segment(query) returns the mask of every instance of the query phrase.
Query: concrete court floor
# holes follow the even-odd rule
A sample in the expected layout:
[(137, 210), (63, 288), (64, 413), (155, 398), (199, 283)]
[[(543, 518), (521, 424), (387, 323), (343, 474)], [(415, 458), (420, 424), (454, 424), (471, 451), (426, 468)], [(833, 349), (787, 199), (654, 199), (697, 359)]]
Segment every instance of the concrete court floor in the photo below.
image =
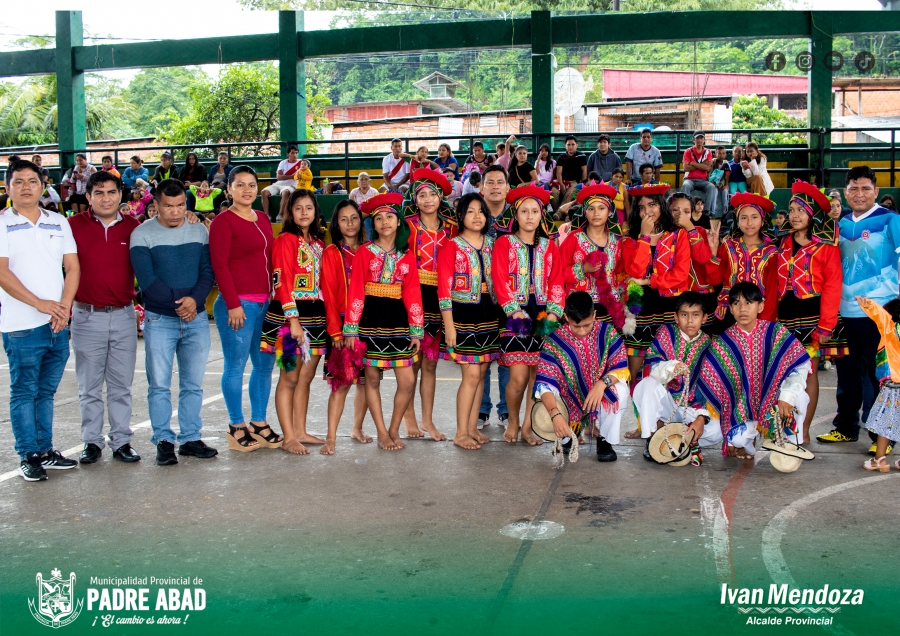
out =
[[(465, 452), (450, 443), (413, 440), (404, 451), (388, 452), (348, 439), (351, 405), (346, 409), (335, 456), (291, 456), (281, 451), (228, 452), (225, 440), (227, 417), (219, 386), (222, 356), (215, 327), (210, 323), (213, 341), (205, 383), (204, 438), (221, 452), (213, 461), (182, 458), (176, 467), (156, 467), (147, 423), (135, 429), (134, 446), (145, 458), (133, 466), (113, 461), (107, 449), (98, 465), (51, 472), (49, 481), (29, 484), (10, 474), (18, 465), (8, 420), (8, 365), (0, 359), (0, 624), (0, 636), (37, 628), (26, 607), (36, 572), (76, 571), (82, 595), (90, 576), (202, 577), (208, 597), (207, 609), (190, 614), (180, 633), (235, 634), (262, 627), (273, 633), (507, 634), (549, 628), (554, 633), (696, 633), (723, 629), (749, 634), (748, 616), (720, 601), (721, 585), (769, 589), (769, 583), (795, 581), (798, 587), (862, 588), (866, 596), (862, 606), (841, 607), (828, 631), (859, 633), (875, 624), (896, 625), (899, 587), (894, 568), (879, 555), (896, 553), (898, 471), (884, 478), (861, 470), (867, 444), (811, 445), (818, 457), (793, 474), (777, 473), (761, 452), (754, 463), (723, 459), (717, 449), (706, 449), (703, 467), (670, 468), (645, 463), (640, 440), (621, 440), (618, 462), (600, 465), (588, 446), (577, 463), (555, 471), (548, 446), (506, 445), (498, 425), (485, 430), (494, 440), (478, 452)], [(57, 394), (53, 441), (62, 451), (80, 446), (80, 421), (73, 355)], [(439, 363), (436, 409), (438, 427), (452, 437), (458, 371), (452, 363)], [(823, 388), (813, 434), (826, 432), (835, 409), (833, 370), (821, 374)], [(310, 430), (324, 435), (327, 384), (316, 378), (309, 411)], [(142, 340), (134, 389), (134, 424), (148, 421)], [(66, 633), (88, 633), (99, 612), (86, 610)], [(151, 627), (115, 627), (109, 633), (143, 633)], [(383, 382), (388, 411), (392, 373)], [(622, 431), (635, 427), (630, 407)], [(818, 632), (822, 627), (769, 627)], [(270, 402), (270, 423), (277, 424)]]

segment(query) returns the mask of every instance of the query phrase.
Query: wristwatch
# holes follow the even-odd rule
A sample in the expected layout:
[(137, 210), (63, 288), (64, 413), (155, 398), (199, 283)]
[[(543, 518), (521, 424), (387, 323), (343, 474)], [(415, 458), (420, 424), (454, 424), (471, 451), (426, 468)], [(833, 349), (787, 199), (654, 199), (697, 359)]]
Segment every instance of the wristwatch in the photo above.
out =
[(602, 381), (606, 384), (608, 389), (612, 385), (611, 376), (608, 374), (601, 378), (601, 382)]

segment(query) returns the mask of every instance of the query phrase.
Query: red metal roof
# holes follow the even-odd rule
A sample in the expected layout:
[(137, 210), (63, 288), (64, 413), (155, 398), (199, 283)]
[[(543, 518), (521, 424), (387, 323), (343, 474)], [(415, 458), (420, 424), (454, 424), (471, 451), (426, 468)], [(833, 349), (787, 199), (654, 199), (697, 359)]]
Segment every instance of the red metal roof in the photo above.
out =
[(734, 73), (696, 73), (677, 71), (664, 71), (603, 69), (603, 99), (631, 99), (679, 97), (691, 97), (693, 82), (694, 92), (710, 96), (721, 96), (739, 94), (771, 95), (776, 94), (807, 94), (808, 80), (806, 76), (771, 75)]

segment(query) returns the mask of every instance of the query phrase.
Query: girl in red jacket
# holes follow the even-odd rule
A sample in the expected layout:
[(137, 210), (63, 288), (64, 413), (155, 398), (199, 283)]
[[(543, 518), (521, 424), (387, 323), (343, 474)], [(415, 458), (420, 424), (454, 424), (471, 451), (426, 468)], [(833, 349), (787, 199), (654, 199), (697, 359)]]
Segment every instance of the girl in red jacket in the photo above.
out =
[[(691, 253), (688, 233), (675, 225), (665, 197), (669, 188), (667, 184), (634, 187), (629, 190), (629, 197), (632, 202), (629, 218), (629, 229), (622, 245), (622, 258), (628, 279), (628, 306), (636, 316), (636, 325), (633, 334), (626, 333), (624, 338), (628, 351), (630, 377), (639, 378), (645, 355), (659, 327), (674, 322), (675, 297), (689, 289), (690, 281)], [(635, 432), (628, 432), (626, 438), (636, 437)]]
[(707, 315), (706, 324), (712, 325), (715, 321), (714, 314), (716, 308), (717, 298), (713, 286), (708, 283), (707, 266), (713, 255), (708, 242), (708, 231), (704, 228), (694, 224), (692, 198), (687, 194), (675, 191), (669, 199), (669, 207), (676, 225), (687, 232), (690, 244), (691, 260), (689, 290), (699, 293), (702, 297), (704, 310)]
[[(325, 440), (307, 433), (306, 426), (310, 388), (320, 357), (325, 351), (327, 340), (325, 308), (321, 295), (321, 274), (324, 245), (320, 237), (320, 212), (314, 193), (298, 189), (282, 199), (281, 216), (283, 220), (282, 231), (275, 240), (273, 250), (273, 274), (275, 298), (267, 313), (263, 337), (263, 346), (274, 339), (276, 363), (281, 369), (275, 397), (277, 414), (284, 433), (283, 450), (295, 454), (310, 454), (303, 444), (323, 444)], [(304, 362), (300, 349), (309, 347), (310, 358)]]
[[(511, 190), (506, 197), (511, 209), (509, 233), (496, 239), (492, 259), (492, 277), (497, 300), (507, 319), (500, 332), (500, 364), (509, 367), (510, 375), (506, 393), (507, 404), (509, 408), (509, 420), (504, 437), (507, 442), (516, 442), (519, 434), (519, 416), (524, 394), (532, 395), (543, 335), (556, 327), (563, 312), (564, 288), (561, 261), (556, 243), (549, 238), (553, 222), (545, 213), (551, 194), (539, 186), (521, 186)], [(522, 438), (532, 446), (543, 443), (531, 430), (530, 408), (526, 408)]]
[[(414, 365), (419, 354), (424, 331), (424, 315), (415, 254), (409, 250), (409, 227), (404, 221), (402, 209), (403, 196), (398, 193), (385, 193), (364, 201), (362, 212), (370, 214), (376, 238), (358, 250), (353, 262), (343, 333), (345, 346), (354, 347), (357, 337), (366, 345), (365, 380), (367, 405), (376, 424), (379, 446), (386, 450), (398, 450), (406, 447), (399, 434), (400, 421), (413, 398), (415, 383)], [(385, 427), (380, 394), (380, 368), (393, 368), (397, 384), (389, 429)]]
[[(328, 354), (329, 358), (343, 347), (343, 326), (346, 312), (353, 261), (358, 250), (365, 240), (361, 214), (355, 201), (345, 200), (338, 203), (333, 213), (329, 228), (332, 242), (323, 251), (322, 290), (326, 314), (326, 324), (331, 343)], [(328, 430), (325, 444), (319, 453), (330, 456), (334, 452), (338, 425), (342, 416), (347, 395), (351, 385), (347, 384), (332, 389), (328, 402)], [(362, 369), (354, 381), (355, 387), (353, 429), (350, 437), (364, 444), (372, 441), (371, 437), (364, 435), (362, 427), (367, 408), (364, 387), (366, 375)], [(326, 364), (325, 380), (334, 380)]]
[(846, 354), (846, 346), (833, 347), (829, 341), (837, 325), (842, 285), (842, 268), (839, 248), (835, 244), (835, 223), (828, 215), (831, 203), (825, 194), (809, 183), (798, 181), (793, 184), (789, 218), (791, 232), (782, 238), (777, 257), (778, 291), (778, 319), (806, 348), (813, 361), (812, 370), (807, 379), (806, 389), (810, 402), (803, 427), (802, 443), (809, 442), (809, 428), (818, 403), (819, 387), (817, 372), (818, 364), (817, 355), (824, 354), (839, 357)]

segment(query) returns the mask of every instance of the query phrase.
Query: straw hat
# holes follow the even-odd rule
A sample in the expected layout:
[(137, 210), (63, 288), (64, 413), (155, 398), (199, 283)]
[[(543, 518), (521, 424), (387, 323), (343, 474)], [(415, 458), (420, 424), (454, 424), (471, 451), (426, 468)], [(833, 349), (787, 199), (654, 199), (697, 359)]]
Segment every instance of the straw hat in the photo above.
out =
[(797, 471), (804, 461), (808, 461), (814, 459), (815, 455), (810, 451), (799, 445), (786, 440), (784, 446), (780, 446), (773, 440), (767, 439), (762, 443), (762, 448), (769, 451), (769, 460), (773, 467), (780, 472), (788, 473)]
[[(543, 402), (537, 401), (532, 408), (531, 417), (532, 429), (535, 434), (542, 439), (549, 442), (554, 442), (558, 439), (554, 429), (552, 419)], [(557, 399), (557, 407), (567, 423), (569, 422), (567, 409), (563, 400)]]
[(661, 427), (651, 436), (648, 448), (650, 455), (657, 463), (678, 466), (686, 465), (690, 460), (690, 447), (694, 440), (694, 432), (690, 430), (688, 426), (682, 423), (671, 423)]

